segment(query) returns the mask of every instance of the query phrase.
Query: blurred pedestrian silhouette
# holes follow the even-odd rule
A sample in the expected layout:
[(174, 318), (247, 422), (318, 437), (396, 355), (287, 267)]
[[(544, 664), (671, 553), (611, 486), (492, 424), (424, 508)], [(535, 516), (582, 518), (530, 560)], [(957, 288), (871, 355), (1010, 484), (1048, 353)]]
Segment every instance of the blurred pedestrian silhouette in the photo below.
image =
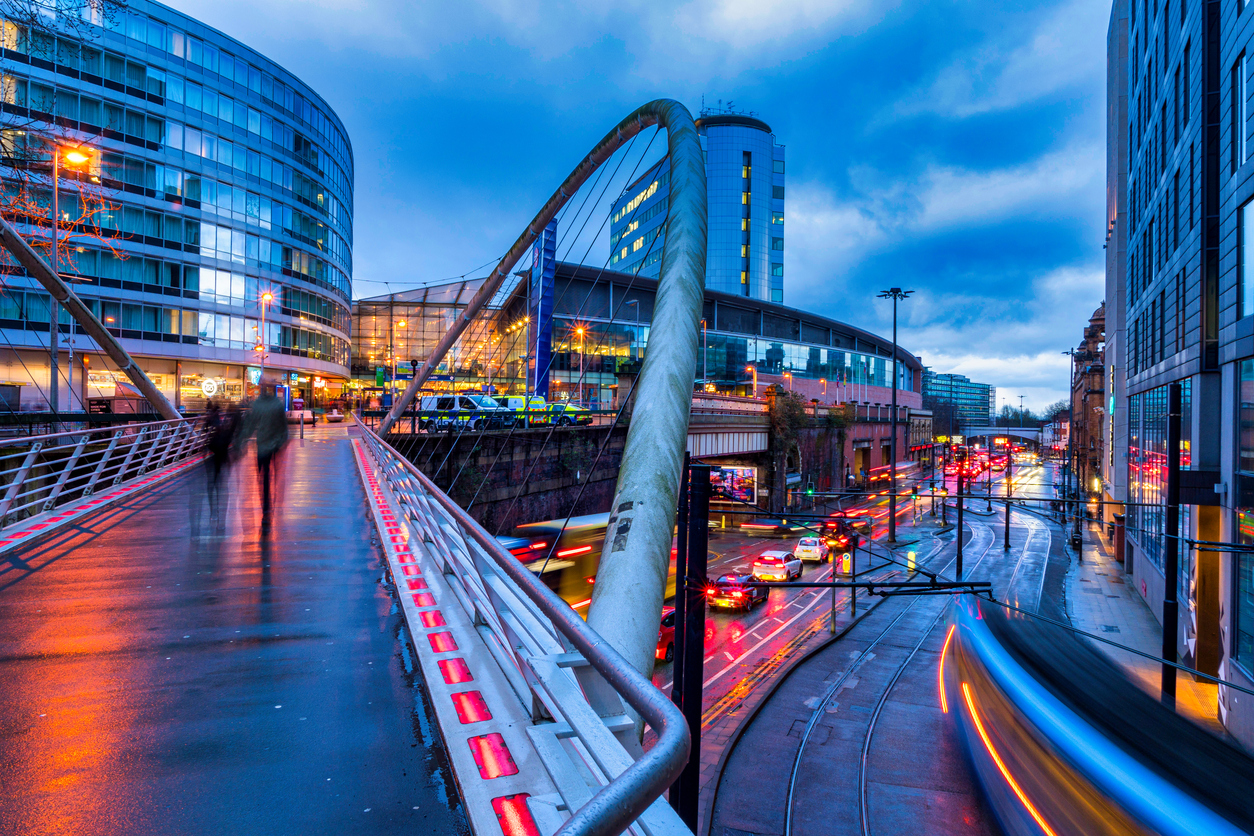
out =
[(244, 416), (240, 430), (236, 435), (235, 446), (241, 450), (249, 438), (255, 437), (258, 474), (261, 482), (263, 513), (262, 522), (263, 530), (270, 527), (272, 501), (271, 485), (275, 459), (289, 438), (284, 405), (275, 395), (275, 389), (273, 383), (263, 383), (260, 396)]
[(208, 434), (207, 448), (210, 455), (206, 463), (208, 479), (208, 496), (211, 513), (216, 514), (220, 506), (220, 498), (223, 481), (223, 471), (229, 467), (232, 442), (236, 431), (238, 414), (233, 410), (229, 413), (224, 414), (217, 402), (211, 401), (207, 405), (205, 419), (205, 427)]

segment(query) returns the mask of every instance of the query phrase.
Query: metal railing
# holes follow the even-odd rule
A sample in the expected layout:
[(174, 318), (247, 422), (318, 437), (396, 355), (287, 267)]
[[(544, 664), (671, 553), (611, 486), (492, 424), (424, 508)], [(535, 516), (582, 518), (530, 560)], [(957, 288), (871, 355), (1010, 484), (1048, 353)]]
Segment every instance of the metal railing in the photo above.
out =
[(205, 442), (203, 423), (179, 419), (132, 424), (120, 427), (78, 430), (34, 436), (22, 436), (0, 439), (0, 529), (21, 520), (88, 496), (106, 487), (111, 487), (201, 452)]
[[(630, 829), (647, 836), (678, 836), (691, 833), (661, 797), (681, 771), (689, 756), (690, 736), (684, 717), (667, 697), (638, 672), (576, 613), (413, 465), (364, 424), (361, 437), (409, 521), (480, 634), (533, 723), (526, 731), (571, 816), (558, 832), (564, 836), (608, 836)], [(642, 752), (630, 706), (659, 736), (648, 752)]]

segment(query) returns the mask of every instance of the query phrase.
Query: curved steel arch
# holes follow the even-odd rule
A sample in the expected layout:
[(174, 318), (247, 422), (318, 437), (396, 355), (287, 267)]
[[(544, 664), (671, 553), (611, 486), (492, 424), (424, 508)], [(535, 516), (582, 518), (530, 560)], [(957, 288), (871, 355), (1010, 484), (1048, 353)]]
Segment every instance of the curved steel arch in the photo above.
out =
[(573, 170), (510, 248), (422, 366), (379, 427), (379, 435), (385, 435), (403, 413), (437, 365), (500, 286), (543, 229), (589, 177), (625, 143), (649, 125), (667, 128), (671, 173), (666, 234), (649, 344), (636, 385), (635, 401), (615, 493), (611, 517), (587, 622), (638, 670), (647, 676), (652, 670), (656, 633), (664, 598), (697, 361), (699, 325), (702, 313), (708, 222), (704, 158), (692, 115), (680, 102), (660, 98), (638, 108), (611, 130)]

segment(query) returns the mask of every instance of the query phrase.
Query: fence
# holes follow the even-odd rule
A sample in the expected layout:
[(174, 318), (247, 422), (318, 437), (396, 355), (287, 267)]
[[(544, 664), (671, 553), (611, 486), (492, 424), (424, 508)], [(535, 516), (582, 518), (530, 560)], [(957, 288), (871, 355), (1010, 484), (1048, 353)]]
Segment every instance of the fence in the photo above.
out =
[(26, 518), (90, 495), (101, 488), (118, 485), (130, 479), (201, 452), (206, 441), (202, 423), (180, 419), (131, 424), (120, 427), (77, 430), (33, 436), (22, 436), (0, 439), (0, 529)]
[[(631, 666), (575, 612), (409, 462), (363, 423), (362, 439), (425, 548), (474, 623), (533, 723), (526, 732), (571, 815), (559, 832), (565, 836), (608, 836), (630, 829), (645, 836), (692, 836), (661, 796), (679, 774), (689, 755), (690, 736), (684, 719), (672, 702)], [(655, 730), (659, 738), (647, 753), (640, 749), (632, 710)]]

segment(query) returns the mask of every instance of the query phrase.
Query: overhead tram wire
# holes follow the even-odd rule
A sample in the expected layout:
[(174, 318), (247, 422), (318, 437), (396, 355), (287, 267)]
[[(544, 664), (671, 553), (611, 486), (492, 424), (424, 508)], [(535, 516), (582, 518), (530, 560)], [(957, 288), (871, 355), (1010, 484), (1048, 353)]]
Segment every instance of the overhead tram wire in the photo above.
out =
[[(597, 200), (593, 207), (600, 205), (607, 190), (614, 180), (622, 166), (630, 154), (633, 146), (637, 137), (633, 137), (624, 150), (610, 177), (606, 179), (605, 183)], [(636, 173), (643, 162), (661, 130), (656, 128), (651, 137), (649, 142), (645, 147), (640, 157), (636, 162), (628, 179), (634, 179)], [(575, 314), (577, 319), (582, 314), (585, 307), (592, 296), (592, 290), (591, 288), (581, 303)], [(592, 218), (592, 213), (590, 212), (584, 219), (579, 231), (571, 240), (576, 241), (582, 236), (588, 222)], [(541, 446), (540, 452), (547, 448), (547, 446), (552, 437), (553, 432), (556, 428), (556, 424), (552, 424), (550, 428), (549, 432)], [(548, 364), (539, 374), (548, 374), (555, 358), (550, 356)], [(562, 295), (558, 297), (554, 304), (554, 310), (558, 306), (565, 297), (567, 289), (564, 289)], [(459, 440), (467, 428), (464, 424), (458, 434)], [(518, 498), (522, 494), (517, 494), (511, 504), (510, 509), (511, 511)], [(538, 457), (533, 457), (532, 470), (533, 470)], [(598, 234), (604, 227), (606, 220), (603, 220), (600, 229), (598, 229)], [(486, 431), (486, 427), (480, 429), (480, 437)], [(590, 252), (592, 244), (590, 244), (585, 256)], [(464, 463), (462, 470), (459, 470), (458, 478), (464, 468)], [(453, 485), (451, 483), (448, 489), (452, 490)], [(570, 227), (567, 227), (567, 234), (569, 235)], [(451, 454), (453, 447), (451, 446), (449, 452)], [(525, 487), (526, 481), (524, 478), (523, 486)], [(633, 210), (633, 216), (638, 209)], [(588, 201), (585, 200), (581, 207)], [(603, 265), (602, 272), (606, 269)], [(443, 467), (444, 462), (442, 462), (440, 467)], [(596, 180), (594, 180), (593, 186), (595, 186)], [(511, 436), (514, 428), (511, 428)], [(447, 454), (444, 461), (447, 462)], [(608, 257), (606, 261), (608, 265)]]

